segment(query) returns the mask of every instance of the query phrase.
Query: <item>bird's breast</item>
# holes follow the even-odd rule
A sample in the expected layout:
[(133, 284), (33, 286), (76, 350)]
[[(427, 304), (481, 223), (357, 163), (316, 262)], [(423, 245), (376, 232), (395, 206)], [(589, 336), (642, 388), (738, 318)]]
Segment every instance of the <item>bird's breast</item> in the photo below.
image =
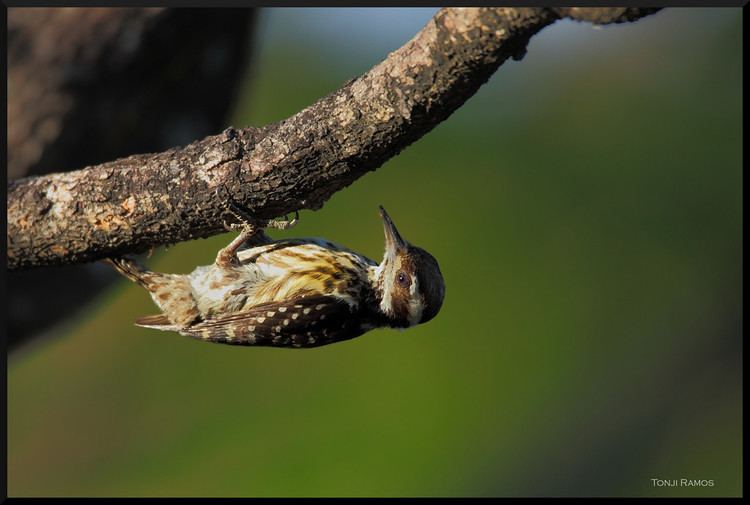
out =
[(301, 243), (293, 241), (284, 241), (269, 244), (241, 252), (240, 257), (241, 262), (248, 267), (257, 270), (263, 280), (253, 287), (253, 295), (247, 299), (246, 305), (281, 301), (311, 294), (318, 294), (335, 296), (351, 306), (358, 305), (364, 291), (368, 286), (368, 271), (375, 263), (362, 256), (324, 241), (312, 241)]

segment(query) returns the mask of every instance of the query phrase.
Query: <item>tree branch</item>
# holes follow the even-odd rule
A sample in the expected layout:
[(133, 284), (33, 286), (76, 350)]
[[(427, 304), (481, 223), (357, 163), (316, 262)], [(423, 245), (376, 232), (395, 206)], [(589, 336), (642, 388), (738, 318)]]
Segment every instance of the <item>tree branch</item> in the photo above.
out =
[(72, 172), (20, 179), (8, 184), (8, 266), (10, 270), (84, 262), (127, 253), (143, 252), (155, 246), (223, 233), (223, 204), (215, 195), (217, 188), (226, 191), (260, 220), (304, 208), (317, 210), (334, 193), (379, 166), (440, 123), (472, 96), (507, 58), (521, 59), (529, 39), (544, 27), (564, 17), (601, 24), (631, 21), (652, 13), (658, 9), (626, 8), (446, 8), (441, 11), (411, 40), (371, 70), (288, 119), (259, 128), (233, 129), (162, 153), (137, 155)]

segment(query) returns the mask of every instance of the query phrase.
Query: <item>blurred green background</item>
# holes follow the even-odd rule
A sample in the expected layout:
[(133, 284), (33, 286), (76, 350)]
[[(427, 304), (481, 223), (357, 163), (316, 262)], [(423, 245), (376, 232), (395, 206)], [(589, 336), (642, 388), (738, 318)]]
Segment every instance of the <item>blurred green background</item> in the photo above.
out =
[[(314, 496), (563, 495), (658, 496), (741, 496), (741, 328), (742, 324), (741, 9), (669, 9), (636, 23), (602, 27), (560, 21), (533, 38), (523, 62), (507, 62), (469, 102), (440, 126), (385, 165), (337, 194), (318, 212), (303, 212), (297, 229), (272, 236), (323, 236), (379, 260), (384, 243), (376, 205), (383, 203), (406, 238), (430, 251), (439, 260), (447, 285), (446, 301), (437, 319), (408, 331), (376, 330), (354, 340), (311, 350), (245, 348), (208, 344), (182, 336), (133, 327), (135, 317), (157, 312), (144, 290), (122, 279), (81, 318), (8, 356), (8, 491), (10, 496)], [(265, 9), (261, 15), (253, 65), (231, 121), (234, 126), (260, 125), (289, 116), (363, 72), (409, 39), (432, 16), (434, 9)], [(146, 262), (156, 270), (181, 273), (210, 262), (232, 234), (160, 250)], [(713, 488), (655, 487), (651, 479), (713, 479)]]

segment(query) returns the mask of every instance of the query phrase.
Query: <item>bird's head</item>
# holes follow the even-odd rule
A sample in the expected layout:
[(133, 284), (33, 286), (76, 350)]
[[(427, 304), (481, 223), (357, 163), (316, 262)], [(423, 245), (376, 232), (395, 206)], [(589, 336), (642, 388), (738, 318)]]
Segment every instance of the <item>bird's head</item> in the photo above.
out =
[(380, 310), (388, 319), (391, 327), (407, 327), (426, 322), (435, 317), (442, 305), (445, 292), (444, 281), (436, 259), (426, 251), (410, 244), (402, 238), (385, 209), (380, 205), (380, 214), (384, 224), (385, 238), (385, 255), (377, 271), (377, 288)]

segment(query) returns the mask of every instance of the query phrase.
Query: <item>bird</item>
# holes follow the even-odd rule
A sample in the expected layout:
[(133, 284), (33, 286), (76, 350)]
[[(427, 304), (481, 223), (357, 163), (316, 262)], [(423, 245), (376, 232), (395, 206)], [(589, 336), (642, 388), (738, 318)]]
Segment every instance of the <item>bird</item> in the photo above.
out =
[(337, 244), (318, 238), (270, 240), (262, 228), (289, 229), (299, 220), (268, 221), (260, 225), (235, 208), (232, 212), (240, 220), (228, 228), (241, 230), (240, 234), (218, 253), (212, 265), (197, 267), (188, 275), (151, 272), (132, 258), (124, 256), (107, 259), (121, 274), (145, 288), (163, 313), (136, 319), (137, 326), (178, 333), (208, 342), (233, 345), (299, 348), (317, 347), (355, 338), (373, 329), (386, 327), (404, 329), (431, 321), (441, 309), (445, 294), (445, 283), (437, 260), (429, 253), (403, 239), (386, 210), (378, 206), (385, 233), (385, 253), (380, 263)]

